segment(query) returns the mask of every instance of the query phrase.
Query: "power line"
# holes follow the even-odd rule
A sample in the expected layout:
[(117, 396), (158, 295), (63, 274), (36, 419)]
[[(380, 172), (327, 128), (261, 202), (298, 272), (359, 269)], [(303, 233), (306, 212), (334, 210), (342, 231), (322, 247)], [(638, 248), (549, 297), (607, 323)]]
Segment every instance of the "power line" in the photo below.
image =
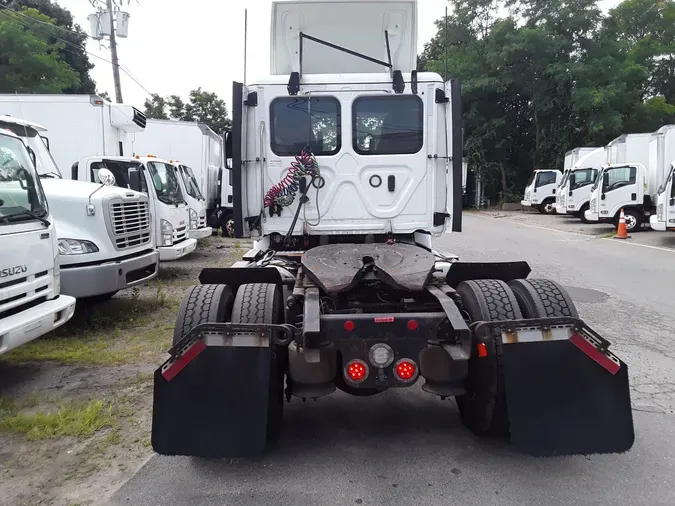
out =
[(58, 29), (67, 33), (76, 35), (81, 36), (83, 35), (88, 38), (92, 37), (83, 31), (80, 32), (62, 27), (51, 23), (33, 18), (7, 6), (1, 5), (0, 4), (0, 8), (10, 11), (19, 16), (30, 20), (36, 23), (38, 23), (54, 28)]
[[(112, 61), (90, 52), (74, 43), (51, 34), (48, 35), (65, 44), (76, 48), (93, 57), (103, 61), (112, 65)], [(149, 95), (152, 97), (154, 94), (145, 87), (120, 64), (118, 64), (118, 68), (123, 71), (126, 75)], [(30, 26), (26, 22), (16, 19), (17, 22), (23, 26), (32, 30), (37, 34), (34, 26)], [(50, 23), (39, 21), (40, 23), (47, 25), (52, 28), (58, 28), (64, 30), (64, 29)], [(72, 54), (80, 56), (78, 55), (80, 54), (65, 47), (63, 50)], [(33, 21), (38, 21), (31, 17), (23, 15), (23, 17)], [(8, 18), (13, 17), (7, 13), (0, 12), (0, 14), (4, 14)], [(20, 14), (12, 9), (6, 9), (18, 14)], [(66, 31), (77, 34), (79, 32), (73, 32), (66, 30)]]

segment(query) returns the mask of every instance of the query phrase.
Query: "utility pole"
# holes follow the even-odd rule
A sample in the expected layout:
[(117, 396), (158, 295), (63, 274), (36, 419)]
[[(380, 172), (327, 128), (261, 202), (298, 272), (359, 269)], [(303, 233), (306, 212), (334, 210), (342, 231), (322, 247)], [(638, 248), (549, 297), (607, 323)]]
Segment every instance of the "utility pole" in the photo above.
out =
[(123, 103), (120, 78), (117, 50), (115, 30), (113, 14), (114, 14), (113, 7), (113, 0), (106, 0), (108, 14), (110, 17), (110, 46), (113, 71), (114, 84), (116, 101), (118, 103)]

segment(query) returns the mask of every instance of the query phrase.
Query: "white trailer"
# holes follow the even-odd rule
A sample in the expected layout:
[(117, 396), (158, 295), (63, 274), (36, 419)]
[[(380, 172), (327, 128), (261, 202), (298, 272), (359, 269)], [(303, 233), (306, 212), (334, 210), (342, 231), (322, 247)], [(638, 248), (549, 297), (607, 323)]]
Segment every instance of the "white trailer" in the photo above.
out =
[(60, 293), (60, 271), (56, 228), (40, 180), (28, 150), (21, 140), (9, 130), (0, 128), (0, 355), (41, 336), (66, 323), (73, 315), (76, 303), (74, 298)]
[(557, 191), (556, 210), (558, 214), (571, 214), (579, 218), (584, 222), (587, 222), (584, 213), (589, 207), (591, 188), (601, 168), (605, 165), (606, 157), (605, 149), (600, 147), (587, 152), (576, 161), (563, 175), (563, 179)]
[(72, 178), (70, 170), (73, 163), (85, 156), (102, 156), (107, 155), (134, 156), (135, 134), (145, 131), (146, 117), (141, 111), (129, 105), (112, 103), (96, 95), (53, 95), (21, 94), (17, 95), (1, 94), (0, 99), (0, 115), (6, 114), (20, 119), (26, 119), (44, 126), (50, 133), (44, 138), (56, 163), (66, 178)]
[[(108, 298), (120, 290), (147, 282), (157, 276), (159, 255), (153, 238), (148, 197), (135, 191), (63, 179), (41, 135), (47, 131), (42, 125), (6, 116), (0, 116), (0, 127), (10, 130), (24, 142), (35, 159), (37, 171), (55, 222), (60, 260), (62, 293), (78, 298)], [(63, 138), (60, 132), (55, 134), (55, 138)]]
[(591, 190), (589, 209), (584, 212), (584, 217), (590, 222), (612, 223), (617, 227), (621, 209), (625, 212), (627, 232), (639, 231), (643, 225), (656, 210), (656, 196), (659, 185), (665, 180), (665, 175), (651, 169), (649, 160), (651, 133), (639, 133), (637, 134), (625, 134), (613, 140), (605, 147), (607, 163), (601, 170)]
[[(196, 122), (148, 119), (144, 133), (136, 139), (136, 148), (139, 153), (151, 153), (173, 161), (190, 180), (190, 174), (196, 180), (198, 191), (203, 199), (203, 206), (208, 224), (215, 228), (220, 227), (232, 214), (232, 194), (228, 171), (224, 170), (224, 150), (222, 137), (206, 125)], [(186, 179), (186, 184), (188, 192), (186, 198), (192, 209), (196, 204), (189, 201), (194, 196), (190, 194), (191, 189)]]
[(665, 181), (657, 190), (657, 207), (656, 214), (650, 217), (651, 229), (659, 231), (675, 231), (675, 185), (673, 185), (673, 173), (675, 169), (675, 125), (666, 125), (653, 134), (650, 140), (650, 164), (657, 173), (666, 175)]

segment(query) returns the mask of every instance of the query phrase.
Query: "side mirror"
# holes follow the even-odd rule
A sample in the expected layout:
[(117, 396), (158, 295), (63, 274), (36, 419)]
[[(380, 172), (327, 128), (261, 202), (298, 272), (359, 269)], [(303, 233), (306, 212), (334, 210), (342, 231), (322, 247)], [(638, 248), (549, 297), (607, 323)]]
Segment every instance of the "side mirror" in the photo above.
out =
[(572, 195), (573, 197), (573, 191), (569, 191), (568, 195), (571, 197)]
[(609, 175), (608, 173), (604, 173), (603, 176), (603, 188), (609, 186)]
[(50, 151), (50, 143), (49, 138), (42, 136), (41, 137), (45, 145), (46, 146), (48, 151)]
[(675, 198), (671, 198), (669, 203), (671, 207), (672, 206), (675, 206)]
[(34, 151), (31, 147), (27, 147), (27, 150), (30, 158), (33, 164), (37, 171), (37, 166), (36, 155)]
[(140, 176), (140, 171), (136, 168), (129, 168), (128, 171), (129, 185), (131, 189), (138, 192), (142, 192)]
[(575, 174), (571, 174), (570, 177), (570, 187), (574, 187), (575, 183), (576, 183), (576, 179)]
[(225, 137), (225, 169), (231, 170), (230, 164), (228, 164), (228, 160), (232, 158), (233, 149), (232, 142), (232, 131), (226, 132)]

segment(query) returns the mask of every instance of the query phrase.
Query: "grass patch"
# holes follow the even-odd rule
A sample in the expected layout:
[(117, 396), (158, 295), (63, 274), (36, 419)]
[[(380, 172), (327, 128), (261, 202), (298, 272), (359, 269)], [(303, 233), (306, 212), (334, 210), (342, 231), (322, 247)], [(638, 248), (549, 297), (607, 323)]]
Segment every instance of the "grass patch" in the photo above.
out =
[(616, 231), (613, 231), (597, 236), (601, 239), (605, 239), (612, 238), (616, 235)]
[(90, 436), (99, 430), (113, 425), (112, 405), (106, 404), (99, 400), (92, 400), (85, 404), (74, 402), (63, 404), (54, 412), (40, 412), (32, 413), (16, 412), (16, 406), (5, 402), (3, 410), (0, 406), (0, 428), (5, 430), (22, 434), (29, 440), (40, 440), (67, 436), (82, 437)]
[(210, 238), (201, 238), (203, 239), (198, 239), (198, 244), (199, 246), (208, 248), (209, 247), (212, 245), (212, 242)]

